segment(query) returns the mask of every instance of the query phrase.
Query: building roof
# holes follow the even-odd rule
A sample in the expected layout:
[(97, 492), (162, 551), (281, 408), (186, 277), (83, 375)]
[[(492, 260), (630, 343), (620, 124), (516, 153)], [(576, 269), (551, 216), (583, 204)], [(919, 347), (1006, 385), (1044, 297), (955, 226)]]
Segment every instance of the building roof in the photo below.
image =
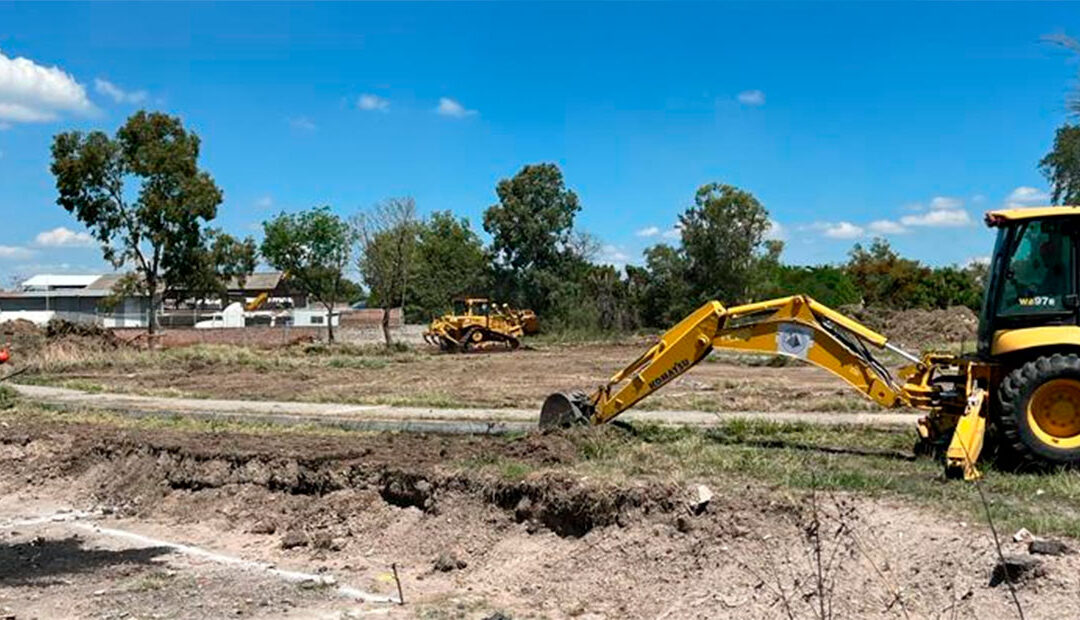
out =
[[(41, 296), (47, 293), (53, 296), (60, 295), (74, 297), (101, 297), (110, 295), (117, 284), (126, 274), (120, 273), (112, 273), (103, 275), (36, 275), (22, 283), (21, 290), (6, 293), (7, 297)], [(228, 284), (229, 291), (252, 292), (275, 291), (285, 279), (282, 272), (274, 271), (272, 272), (257, 272), (246, 277), (242, 288), (237, 278), (233, 278)]]
[(991, 211), (986, 214), (986, 221), (989, 226), (994, 226), (1006, 221), (1016, 221), (1030, 219), (1040, 219), (1048, 217), (1055, 217), (1080, 216), (1080, 206), (1042, 206), (1036, 207), (1005, 209)]
[(115, 273), (100, 276), (94, 281), (87, 285), (86, 289), (101, 290), (111, 292), (114, 287), (125, 274)]
[(249, 275), (245, 278), (243, 286), (240, 286), (239, 279), (235, 278), (231, 279), (226, 287), (230, 290), (259, 291), (271, 291), (277, 289), (282, 282), (283, 278), (283, 273), (279, 271), (273, 271), (269, 272), (256, 272)]
[(87, 286), (100, 278), (100, 274), (88, 275), (54, 274), (40, 274), (32, 277), (21, 283), (21, 288), (33, 288), (40, 289), (61, 287), (62, 288), (81, 288)]
[(0, 298), (12, 299), (21, 298), (103, 298), (111, 295), (111, 290), (103, 289), (73, 288), (62, 288), (60, 289), (43, 289), (19, 291), (8, 291), (0, 292)]

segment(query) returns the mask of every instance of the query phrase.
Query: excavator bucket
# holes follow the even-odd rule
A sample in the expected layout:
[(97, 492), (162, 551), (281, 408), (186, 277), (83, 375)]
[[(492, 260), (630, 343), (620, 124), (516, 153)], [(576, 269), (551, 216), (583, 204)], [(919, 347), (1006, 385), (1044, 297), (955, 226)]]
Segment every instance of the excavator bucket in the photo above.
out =
[(581, 424), (587, 424), (589, 420), (587, 400), (583, 394), (553, 393), (546, 398), (541, 409), (539, 425), (542, 430), (564, 428)]

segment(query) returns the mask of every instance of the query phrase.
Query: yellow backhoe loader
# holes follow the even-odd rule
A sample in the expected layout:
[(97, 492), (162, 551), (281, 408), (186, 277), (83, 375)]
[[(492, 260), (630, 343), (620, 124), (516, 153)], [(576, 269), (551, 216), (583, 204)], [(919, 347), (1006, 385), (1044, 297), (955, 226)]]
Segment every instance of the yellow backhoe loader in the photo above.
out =
[[(657, 343), (591, 393), (553, 393), (543, 404), (539, 424), (546, 429), (580, 423), (602, 424), (610, 421), (703, 360), (714, 348), (791, 356), (828, 370), (883, 407), (910, 407), (928, 412), (916, 426), (922, 447), (932, 447), (944, 455), (946, 476), (971, 480), (980, 476), (975, 466), (982, 450), (988, 427), (994, 430), (999, 447), (1028, 462), (1039, 464), (1072, 464), (1080, 462), (1080, 292), (1077, 254), (1080, 247), (1080, 207), (1043, 207), (992, 211), (986, 215), (987, 224), (998, 229), (980, 317), (977, 352), (966, 355), (928, 353), (919, 358), (890, 344), (887, 337), (803, 295), (729, 307), (712, 300), (664, 333)], [(873, 352), (889, 350), (910, 362), (894, 376)]]

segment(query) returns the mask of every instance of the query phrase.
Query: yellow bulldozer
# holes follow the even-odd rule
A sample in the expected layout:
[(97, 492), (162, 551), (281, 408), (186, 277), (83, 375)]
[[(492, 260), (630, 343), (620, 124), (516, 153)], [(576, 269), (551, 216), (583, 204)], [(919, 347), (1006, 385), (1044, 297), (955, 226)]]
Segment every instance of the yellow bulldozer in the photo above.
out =
[[(578, 423), (605, 424), (703, 360), (714, 349), (785, 355), (803, 360), (830, 372), (885, 408), (906, 407), (928, 412), (918, 423), (919, 448), (943, 456), (946, 476), (971, 480), (980, 477), (976, 465), (990, 431), (998, 448), (1027, 464), (1063, 465), (1080, 463), (1080, 297), (1077, 252), (1080, 245), (1080, 207), (1043, 207), (990, 211), (985, 222), (998, 231), (986, 284), (978, 331), (977, 351), (971, 354), (926, 353), (920, 357), (892, 345), (887, 337), (803, 295), (730, 307), (711, 300), (662, 335), (657, 343), (591, 393), (556, 393), (545, 399), (539, 419), (542, 428), (563, 427)], [(895, 375), (874, 353), (888, 350), (908, 362)]]
[(531, 310), (517, 310), (506, 304), (496, 304), (485, 298), (464, 298), (453, 301), (453, 312), (434, 319), (424, 335), (425, 341), (445, 351), (464, 352), (501, 344), (513, 349), (519, 348), (521, 336), (537, 333), (539, 327), (537, 315)]

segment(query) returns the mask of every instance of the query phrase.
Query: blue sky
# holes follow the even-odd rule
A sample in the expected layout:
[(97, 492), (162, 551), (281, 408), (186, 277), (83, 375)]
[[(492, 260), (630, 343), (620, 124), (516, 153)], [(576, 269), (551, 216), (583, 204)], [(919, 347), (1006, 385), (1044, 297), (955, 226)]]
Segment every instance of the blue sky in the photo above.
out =
[(256, 233), (260, 222), (277, 212), (328, 204), (345, 216), (389, 196), (412, 195), (423, 212), (452, 209), (480, 228), (482, 210), (495, 201), (494, 184), (531, 162), (556, 161), (584, 205), (577, 224), (603, 241), (602, 261), (639, 262), (641, 249), (674, 236), (673, 225), (699, 185), (715, 180), (751, 190), (771, 212), (791, 263), (841, 262), (853, 243), (884, 233), (901, 252), (934, 264), (959, 263), (988, 254), (992, 236), (981, 226), (981, 212), (1004, 205), (1045, 203), (1046, 184), (1035, 167), (1068, 115), (1066, 101), (1076, 82), (1078, 65), (1069, 53), (1042, 40), (1046, 34), (1080, 34), (1080, 12), (1072, 4), (568, 4), (0, 4), (0, 286), (16, 276), (39, 272), (90, 272), (103, 269), (98, 249), (86, 245), (79, 224), (56, 204), (48, 152), (51, 136), (62, 130), (100, 128), (111, 132), (140, 106), (174, 113), (203, 138), (203, 163), (225, 192), (217, 223), (235, 234)]

